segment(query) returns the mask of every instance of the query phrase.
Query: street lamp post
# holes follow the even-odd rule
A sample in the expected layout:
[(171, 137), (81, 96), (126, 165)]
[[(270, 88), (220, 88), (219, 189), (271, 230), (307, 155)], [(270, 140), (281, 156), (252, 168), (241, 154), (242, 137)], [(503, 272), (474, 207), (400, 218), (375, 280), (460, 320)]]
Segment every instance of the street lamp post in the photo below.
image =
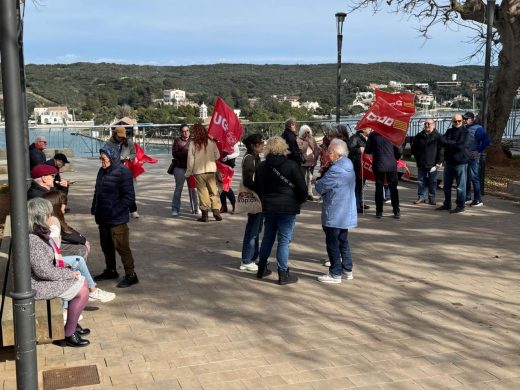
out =
[[(491, 58), (492, 42), (495, 5), (495, 0), (488, 0), (487, 5), (487, 13), (486, 17), (487, 21), (486, 44), (485, 51), (484, 83), (483, 90), (482, 103), (481, 118), (482, 124), (487, 130), (488, 126), (488, 114), (490, 74)], [(479, 169), (479, 173), (481, 185), (481, 194), (485, 195), (485, 171), (486, 159), (485, 152), (480, 154)]]
[(336, 19), (337, 35), (337, 54), (338, 58), (337, 67), (337, 80), (336, 103), (336, 123), (340, 123), (340, 95), (341, 73), (341, 62), (342, 40), (343, 36), (342, 34), (343, 24), (347, 13), (339, 12), (335, 14)]

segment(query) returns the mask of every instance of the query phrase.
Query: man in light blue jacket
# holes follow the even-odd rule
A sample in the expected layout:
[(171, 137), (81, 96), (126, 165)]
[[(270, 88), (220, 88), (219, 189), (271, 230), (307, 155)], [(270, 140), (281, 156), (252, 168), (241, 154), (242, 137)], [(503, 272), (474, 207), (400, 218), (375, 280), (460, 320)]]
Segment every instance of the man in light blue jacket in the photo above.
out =
[(331, 163), (328, 170), (317, 181), (315, 187), (317, 192), (321, 195), (323, 200), (322, 215), (322, 225), (326, 238), (326, 244), (330, 265), (328, 273), (317, 278), (319, 282), (328, 283), (341, 283), (343, 274), (347, 280), (353, 279), (352, 265), (352, 258), (348, 240), (348, 229), (357, 227), (357, 214), (355, 192), (355, 174), (351, 160), (347, 158), (348, 150), (346, 143), (339, 139), (332, 139), (327, 151)]

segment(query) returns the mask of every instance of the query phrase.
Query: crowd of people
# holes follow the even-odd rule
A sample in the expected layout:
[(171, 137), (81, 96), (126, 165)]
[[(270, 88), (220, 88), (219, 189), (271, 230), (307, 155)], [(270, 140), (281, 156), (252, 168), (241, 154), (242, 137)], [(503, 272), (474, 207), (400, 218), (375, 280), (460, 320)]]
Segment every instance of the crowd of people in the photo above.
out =
[[(315, 193), (322, 201), (321, 223), (325, 238), (328, 272), (316, 278), (319, 282), (336, 284), (353, 279), (353, 261), (348, 238), (349, 230), (357, 226), (359, 214), (369, 209), (364, 196), (363, 155), (371, 155), (375, 181), (375, 217), (381, 219), (386, 198), (390, 199), (394, 219), (401, 218), (398, 187), (397, 161), (403, 152), (377, 132), (365, 127), (350, 136), (344, 126), (337, 126), (326, 132), (320, 146), (308, 125), (298, 127), (295, 118), (288, 118), (282, 137), (274, 136), (265, 141), (260, 134), (251, 134), (242, 141), (247, 151), (242, 160), (242, 177), (238, 199), (230, 186), (232, 175), (225, 180), (221, 176), (219, 166), (224, 165), (232, 169), (240, 152), (238, 145), (227, 155), (202, 124), (180, 126), (180, 136), (173, 141), (171, 172), (176, 180), (170, 211), (175, 218), (181, 214), (181, 195), (186, 181), (190, 200), (190, 213), (200, 216), (196, 221), (209, 222), (209, 211), (216, 221), (222, 221), (222, 213), (234, 213), (237, 203), (246, 204), (247, 220), (244, 231), (240, 269), (262, 279), (272, 274), (268, 261), (276, 240), (276, 259), (279, 285), (296, 283), (299, 277), (290, 271), (289, 252), (297, 217), (304, 202), (316, 200)], [(36, 290), (36, 299), (62, 298), (64, 305), (65, 331), (65, 345), (80, 347), (88, 345), (89, 341), (83, 337), (91, 332), (78, 324), (81, 314), (88, 301), (108, 302), (116, 298), (115, 294), (98, 288), (95, 282), (118, 279), (117, 288), (127, 288), (139, 282), (130, 245), (129, 219), (137, 210), (135, 198), (135, 180), (124, 162), (136, 156), (124, 127), (117, 127), (108, 142), (99, 151), (100, 167), (97, 175), (91, 211), (99, 230), (100, 245), (105, 259), (105, 270), (92, 278), (87, 261), (91, 249), (90, 242), (66, 222), (67, 196), (71, 182), (61, 179), (59, 172), (70, 160), (60, 152), (48, 161), (45, 156), (46, 139), (38, 136), (30, 147), (31, 185), (28, 191), (29, 230), (32, 287)], [(444, 203), (435, 210), (448, 210), (453, 214), (463, 212), (466, 204), (476, 207), (482, 206), (479, 170), (480, 156), (490, 144), (490, 139), (473, 114), (454, 114), (451, 127), (442, 135), (435, 129), (435, 120), (431, 118), (424, 121), (424, 128), (412, 141), (411, 152), (417, 163), (417, 205), (425, 204), (436, 205), (437, 173), (444, 166)], [(116, 251), (121, 258), (125, 275), (120, 279), (116, 264)], [(452, 209), (451, 195), (454, 180), (457, 186), (456, 207)], [(314, 175), (319, 163), (319, 173)]]

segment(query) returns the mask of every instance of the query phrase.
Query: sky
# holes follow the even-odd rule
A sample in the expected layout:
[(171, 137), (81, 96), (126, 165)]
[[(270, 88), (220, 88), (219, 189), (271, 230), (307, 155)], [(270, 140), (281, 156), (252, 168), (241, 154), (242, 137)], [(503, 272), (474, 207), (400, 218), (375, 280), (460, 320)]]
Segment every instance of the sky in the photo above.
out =
[[(337, 62), (337, 45), (335, 13), (348, 11), (348, 0), (194, 0), (188, 1), (166, 0), (26, 0), (24, 24), (24, 51), (26, 64), (47, 64), (83, 62), (102, 62), (147, 65), (184, 65), (226, 63), (270, 64), (312, 64)], [(348, 15), (343, 26), (342, 63), (405, 62), (429, 63), (452, 66), (468, 64), (467, 57), (474, 47), (469, 41), (469, 30), (454, 31), (441, 26), (434, 29), (429, 40), (419, 37), (417, 21), (406, 16), (393, 14), (386, 5), (376, 16), (369, 10), (357, 11)]]

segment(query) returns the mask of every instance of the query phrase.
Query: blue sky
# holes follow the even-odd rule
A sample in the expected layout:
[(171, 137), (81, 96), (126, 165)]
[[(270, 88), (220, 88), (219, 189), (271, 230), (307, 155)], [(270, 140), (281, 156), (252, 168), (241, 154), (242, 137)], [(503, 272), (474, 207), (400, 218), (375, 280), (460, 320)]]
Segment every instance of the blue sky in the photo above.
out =
[[(111, 62), (125, 64), (182, 65), (224, 63), (293, 64), (335, 63), (337, 59), (335, 12), (347, 11), (347, 1), (329, 0), (219, 0), (178, 1), (174, 0), (37, 0), (26, 2), (25, 21), (25, 63), (50, 64), (79, 62)], [(367, 10), (348, 15), (344, 25), (343, 62), (368, 63), (386, 61), (431, 63), (445, 65), (468, 64), (462, 60), (470, 54), (473, 46), (468, 43), (467, 31), (451, 31), (443, 27), (437, 27), (428, 41), (418, 37), (417, 24), (406, 16), (389, 13), (389, 8), (376, 15)]]

